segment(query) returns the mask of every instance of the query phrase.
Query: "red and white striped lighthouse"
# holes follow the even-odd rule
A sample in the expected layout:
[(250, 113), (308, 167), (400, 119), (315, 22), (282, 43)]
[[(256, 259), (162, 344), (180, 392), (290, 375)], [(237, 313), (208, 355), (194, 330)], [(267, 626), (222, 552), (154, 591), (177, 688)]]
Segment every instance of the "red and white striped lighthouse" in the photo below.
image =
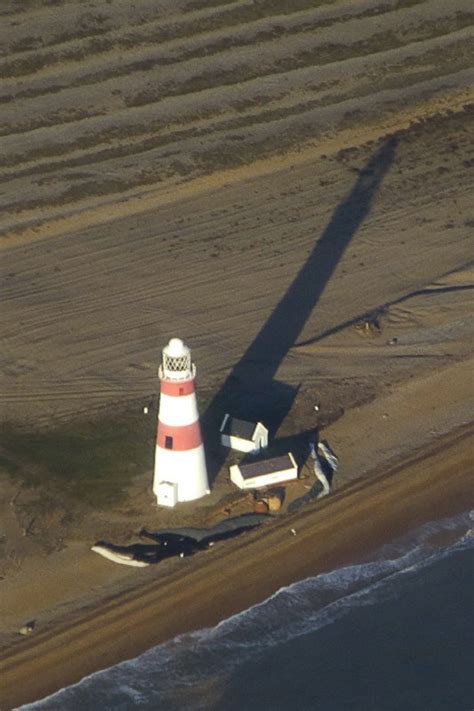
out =
[(195, 392), (195, 379), (196, 369), (191, 360), (191, 352), (181, 339), (172, 338), (162, 351), (162, 363), (159, 368), (160, 386), (160, 395), (153, 489), (159, 505), (174, 506), (177, 502), (189, 501), (200, 498), (210, 492)]

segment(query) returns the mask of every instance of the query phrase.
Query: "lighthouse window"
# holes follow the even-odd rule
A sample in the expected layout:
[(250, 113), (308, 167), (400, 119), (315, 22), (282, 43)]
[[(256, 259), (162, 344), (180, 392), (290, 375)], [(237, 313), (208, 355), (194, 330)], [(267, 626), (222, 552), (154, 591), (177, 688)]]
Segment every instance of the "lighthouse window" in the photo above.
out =
[(165, 448), (168, 449), (172, 449), (173, 447), (173, 437), (171, 436), (165, 436)]

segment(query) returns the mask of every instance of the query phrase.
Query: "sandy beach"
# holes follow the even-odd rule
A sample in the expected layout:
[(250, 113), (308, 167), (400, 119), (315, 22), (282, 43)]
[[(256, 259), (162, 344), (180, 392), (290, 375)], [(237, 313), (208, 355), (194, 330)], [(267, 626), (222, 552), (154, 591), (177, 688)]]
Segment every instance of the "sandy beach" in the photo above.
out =
[(425, 522), (464, 511), (474, 502), (471, 480), (473, 431), (461, 431), (442, 440), (421, 456), (371, 481), (356, 484), (319, 505), (318, 509), (283, 519), (263, 531), (246, 534), (245, 539), (220, 546), (192, 561), (185, 561), (186, 570), (176, 570), (160, 582), (158, 574), (134, 591), (77, 617), (72, 616), (65, 625), (39, 634), (27, 644), (1, 659), (3, 709), (42, 697), (96, 670), (133, 656), (180, 633), (213, 625), (225, 618), (262, 600), (280, 587), (309, 576), (364, 559), (377, 548)]
[[(266, 2), (172, 2), (109, 0), (3, 2), (0, 27), (0, 147), (0, 250), (2, 265), (0, 424), (0, 709), (36, 699), (185, 631), (208, 626), (258, 602), (291, 582), (358, 560), (417, 525), (468, 510), (472, 505), (473, 285), (472, 262), (474, 148), (472, 42), (473, 9), (470, 0), (395, 0)], [(132, 571), (91, 554), (90, 545), (102, 538), (127, 545), (142, 527), (213, 526), (229, 508), (237, 514), (252, 507), (229, 482), (227, 460), (216, 435), (222, 415), (235, 406), (268, 422), (274, 443), (297, 452), (301, 478), (287, 489), (284, 511), (271, 523), (196, 556)], [(157, 369), (161, 349), (172, 335), (189, 343), (198, 372), (198, 395), (212, 482), (211, 496), (169, 510), (157, 508), (151, 489), (159, 388)], [(332, 496), (288, 516), (285, 506), (313, 483), (307, 461), (308, 438), (317, 428), (335, 450), (340, 461)], [(24, 637), (17, 632), (29, 620), (37, 621), (33, 633)]]

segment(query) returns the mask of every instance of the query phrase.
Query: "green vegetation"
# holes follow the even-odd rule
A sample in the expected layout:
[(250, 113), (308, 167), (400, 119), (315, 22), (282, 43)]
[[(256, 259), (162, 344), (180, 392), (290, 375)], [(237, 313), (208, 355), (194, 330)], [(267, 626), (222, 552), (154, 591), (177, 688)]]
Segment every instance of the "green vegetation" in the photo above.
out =
[(3, 451), (0, 466), (12, 476), (28, 484), (59, 492), (75, 500), (101, 507), (119, 500), (134, 476), (151, 468), (154, 448), (154, 421), (140, 411), (116, 416), (106, 415), (96, 419), (69, 422), (53, 429), (41, 431), (20, 428), (10, 423), (2, 424), (0, 430)]
[(0, 470), (6, 471), (9, 475), (13, 476), (17, 473), (19, 468), (17, 464), (9, 459), (9, 458), (0, 454)]

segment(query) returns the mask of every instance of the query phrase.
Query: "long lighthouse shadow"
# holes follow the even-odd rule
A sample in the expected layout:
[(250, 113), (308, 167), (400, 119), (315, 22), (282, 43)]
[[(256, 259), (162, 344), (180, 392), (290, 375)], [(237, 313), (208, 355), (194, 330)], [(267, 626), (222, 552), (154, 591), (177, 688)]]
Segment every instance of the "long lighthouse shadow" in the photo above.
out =
[(224, 462), (227, 452), (218, 443), (220, 422), (226, 412), (243, 419), (264, 421), (269, 427), (271, 434), (275, 434), (289, 411), (296, 395), (298, 388), (276, 381), (275, 376), (288, 351), (295, 342), (322, 294), (345, 250), (361, 224), (369, 213), (373, 199), (394, 158), (397, 142), (396, 137), (389, 137), (361, 170), (354, 186), (349, 194), (337, 207), (323, 233), (316, 243), (311, 253), (265, 323), (212, 399), (203, 414), (202, 421), (209, 452), (209, 476), (212, 483)]

